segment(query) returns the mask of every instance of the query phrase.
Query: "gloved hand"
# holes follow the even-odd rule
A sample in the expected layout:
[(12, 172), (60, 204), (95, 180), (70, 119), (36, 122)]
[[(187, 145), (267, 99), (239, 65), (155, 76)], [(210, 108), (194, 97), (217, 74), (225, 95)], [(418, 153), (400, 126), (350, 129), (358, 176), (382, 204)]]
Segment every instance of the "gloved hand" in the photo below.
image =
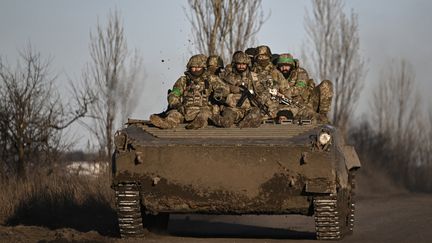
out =
[(219, 88), (215, 90), (213, 96), (216, 101), (222, 101), (224, 97), (224, 90), (221, 88)]

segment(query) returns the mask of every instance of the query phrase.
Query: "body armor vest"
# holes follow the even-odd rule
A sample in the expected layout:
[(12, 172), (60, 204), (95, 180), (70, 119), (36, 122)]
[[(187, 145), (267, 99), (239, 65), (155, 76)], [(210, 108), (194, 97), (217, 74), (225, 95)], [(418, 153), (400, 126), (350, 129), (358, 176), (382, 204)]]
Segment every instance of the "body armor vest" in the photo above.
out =
[(188, 108), (195, 107), (199, 108), (200, 107), (208, 105), (209, 88), (209, 84), (207, 80), (202, 79), (198, 79), (196, 80), (187, 80), (187, 84), (186, 89), (183, 95), (183, 105)]

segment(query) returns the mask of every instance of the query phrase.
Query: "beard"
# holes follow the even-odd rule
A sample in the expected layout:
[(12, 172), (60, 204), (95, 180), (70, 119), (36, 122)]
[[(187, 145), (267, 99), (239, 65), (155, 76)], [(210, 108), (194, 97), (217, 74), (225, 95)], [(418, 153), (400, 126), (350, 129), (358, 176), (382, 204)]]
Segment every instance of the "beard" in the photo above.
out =
[(243, 69), (242, 67), (241, 69), (237, 68), (236, 67), (236, 71), (241, 74), (242, 73), (246, 71), (248, 69), (246, 68)]
[(287, 79), (290, 75), (291, 74), (291, 70), (287, 71), (281, 72), (283, 76)]

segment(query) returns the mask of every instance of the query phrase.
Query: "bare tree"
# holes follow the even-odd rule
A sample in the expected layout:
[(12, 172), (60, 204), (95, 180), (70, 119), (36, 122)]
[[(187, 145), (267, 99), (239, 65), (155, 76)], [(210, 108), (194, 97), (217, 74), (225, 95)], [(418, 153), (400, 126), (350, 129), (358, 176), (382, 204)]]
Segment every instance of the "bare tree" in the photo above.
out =
[(372, 103), (370, 104), (371, 108), (371, 117), (374, 123), (378, 125), (378, 130), (387, 133), (391, 133), (397, 131), (397, 136), (392, 136), (394, 141), (399, 141), (405, 138), (414, 129), (416, 124), (413, 121), (421, 115), (420, 102), (420, 97), (414, 87), (416, 87), (415, 76), (412, 65), (407, 61), (403, 59), (399, 63), (391, 62), (388, 66), (382, 73), (376, 89), (374, 89)]
[(345, 130), (350, 117), (356, 105), (364, 83), (362, 79), (365, 73), (365, 68), (363, 59), (360, 54), (360, 42), (357, 16), (353, 11), (349, 17), (344, 14), (344, 3), (340, 0), (312, 0), (312, 14), (307, 13), (305, 20), (305, 26), (308, 38), (307, 43), (308, 45), (304, 47), (307, 61), (312, 71), (312, 76), (316, 76), (321, 80), (327, 79), (332, 80), (334, 84), (333, 117), (333, 123)]
[(225, 61), (234, 51), (243, 50), (254, 44), (256, 35), (265, 21), (264, 14), (261, 6), (262, 0), (252, 0), (248, 1), (236, 0), (188, 0), (190, 13), (186, 10), (187, 17), (192, 26), (192, 33), (197, 50), (202, 53), (209, 55), (220, 55)]
[(74, 95), (76, 103), (69, 101), (65, 103), (74, 105), (63, 105), (64, 103), (54, 86), (55, 76), (51, 75), (50, 66), (50, 61), (42, 58), (40, 54), (34, 51), (30, 45), (20, 53), (20, 59), (16, 67), (12, 67), (0, 59), (0, 115), (0, 137), (2, 168), (16, 173), (21, 179), (26, 177), (26, 166), (30, 164), (39, 164), (57, 159), (51, 156), (59, 150), (61, 143), (61, 130), (67, 127), (78, 119), (85, 116), (88, 106), (93, 100), (86, 91), (79, 92), (76, 88)]
[(133, 51), (129, 50), (127, 46), (123, 25), (118, 11), (113, 12), (108, 15), (108, 24), (104, 27), (98, 22), (95, 32), (90, 32), (90, 50), (91, 62), (85, 70), (83, 75), (84, 81), (98, 99), (92, 107), (90, 111), (91, 115), (94, 119), (94, 123), (86, 126), (97, 139), (100, 147), (100, 151), (107, 157), (111, 157), (113, 143), (112, 139), (115, 128), (129, 116), (136, 106), (142, 86), (139, 82), (143, 79), (143, 74), (142, 59), (137, 50)]
[(372, 124), (376, 124), (375, 128), (380, 136), (386, 137), (388, 142), (386, 146), (390, 147), (393, 154), (393, 159), (386, 162), (386, 167), (402, 180), (408, 185), (414, 184), (416, 164), (423, 160), (422, 156), (428, 148), (423, 145), (430, 142), (427, 136), (423, 136), (428, 129), (427, 124), (423, 123), (428, 119), (422, 116), (421, 100), (416, 88), (415, 76), (412, 65), (407, 61), (403, 59), (398, 63), (391, 62), (386, 69), (382, 73), (376, 89), (374, 89), (370, 115), (372, 119)]
[(432, 155), (432, 113), (429, 106), (429, 113), (425, 109), (424, 104), (417, 89), (414, 68), (407, 60), (402, 60), (389, 62), (382, 72), (375, 85), (368, 115), (369, 122), (363, 122), (362, 126), (358, 126), (352, 130), (352, 136), (361, 157), (367, 162), (385, 169), (393, 178), (397, 184), (404, 185), (408, 190), (428, 192), (432, 192)]

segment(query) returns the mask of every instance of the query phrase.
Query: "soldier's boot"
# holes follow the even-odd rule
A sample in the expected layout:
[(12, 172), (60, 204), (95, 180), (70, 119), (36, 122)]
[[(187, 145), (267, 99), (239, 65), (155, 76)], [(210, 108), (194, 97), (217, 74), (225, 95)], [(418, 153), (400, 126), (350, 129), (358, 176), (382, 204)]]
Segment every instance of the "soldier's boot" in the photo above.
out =
[(189, 129), (198, 129), (206, 127), (208, 124), (208, 118), (204, 116), (200, 115), (196, 115), (198, 116), (190, 123), (184, 128)]
[(150, 116), (150, 122), (155, 126), (162, 129), (168, 129), (176, 127), (177, 125), (175, 122), (167, 117), (168, 118), (163, 118), (157, 115), (154, 114)]
[(313, 110), (312, 108), (308, 108), (304, 107), (303, 109), (298, 110), (297, 115), (296, 113), (295, 119), (299, 121), (304, 120), (311, 120), (309, 121), (313, 124), (317, 124), (319, 122), (319, 118), (321, 115)]
[(325, 80), (320, 83), (318, 87), (319, 89), (319, 102), (318, 113), (325, 116), (326, 117), (331, 108), (331, 104), (333, 96), (333, 86), (332, 82), (328, 80)]
[(223, 127), (222, 122), (223, 117), (219, 114), (217, 114), (212, 116), (211, 115), (210, 119), (213, 125), (219, 127)]
[(227, 128), (234, 126), (235, 121), (237, 117), (237, 113), (229, 109), (225, 109), (223, 112), (221, 122), (222, 127)]
[(241, 128), (248, 128), (248, 127), (252, 128), (256, 128), (260, 126), (262, 122), (262, 118), (260, 110), (258, 108), (254, 108), (250, 110), (243, 119), (243, 120), (239, 122), (238, 126)]

